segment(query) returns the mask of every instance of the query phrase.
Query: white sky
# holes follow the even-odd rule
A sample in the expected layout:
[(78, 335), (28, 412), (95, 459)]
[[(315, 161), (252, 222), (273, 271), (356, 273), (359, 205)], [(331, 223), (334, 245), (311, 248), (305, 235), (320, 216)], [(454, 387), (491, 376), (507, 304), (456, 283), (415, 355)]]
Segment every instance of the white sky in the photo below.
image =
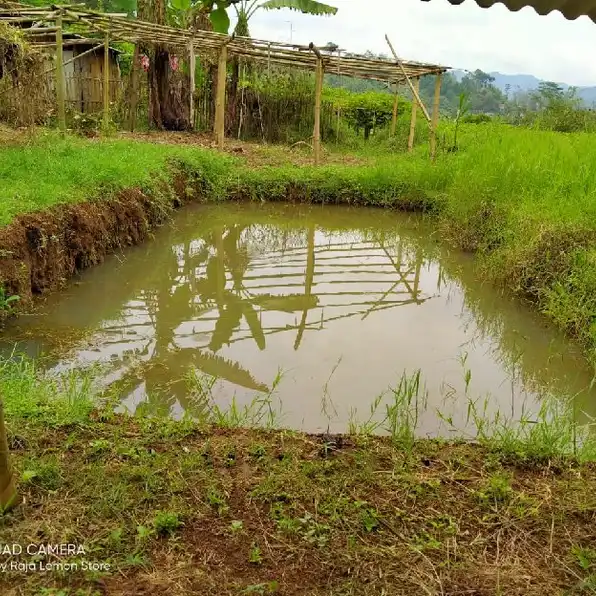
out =
[(509, 12), (503, 5), (498, 4), (489, 9), (480, 9), (473, 0), (466, 0), (461, 6), (452, 6), (445, 0), (432, 0), (426, 3), (419, 0), (325, 0), (340, 9), (335, 17), (315, 17), (287, 10), (257, 12), (250, 23), (251, 35), (256, 38), (290, 42), (290, 29), (293, 28), (292, 39), (295, 43), (307, 43), (311, 41), (323, 45), (331, 41), (350, 51), (363, 52), (368, 49), (376, 53), (389, 53), (384, 38), (385, 32), (389, 35), (400, 57), (472, 70), (476, 68), (512, 74), (533, 74), (539, 78), (576, 85), (596, 85), (596, 24), (586, 17), (568, 22), (558, 11), (541, 17), (528, 7), (516, 13)]

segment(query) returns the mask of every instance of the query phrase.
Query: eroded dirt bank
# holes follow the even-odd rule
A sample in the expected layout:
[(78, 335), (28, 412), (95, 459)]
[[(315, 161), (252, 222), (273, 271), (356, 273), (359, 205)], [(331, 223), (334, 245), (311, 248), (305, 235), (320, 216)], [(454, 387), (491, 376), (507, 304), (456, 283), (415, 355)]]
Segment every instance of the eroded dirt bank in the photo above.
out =
[(23, 214), (7, 226), (0, 228), (0, 275), (6, 296), (19, 295), (18, 309), (23, 309), (31, 304), (33, 297), (58, 288), (76, 272), (99, 263), (109, 254), (120, 248), (137, 244), (147, 239), (156, 227), (166, 222), (172, 210), (181, 205), (186, 193), (186, 180), (178, 179), (171, 187), (162, 189), (150, 194), (138, 189), (128, 189), (106, 199), (75, 204), (61, 205), (40, 212)]

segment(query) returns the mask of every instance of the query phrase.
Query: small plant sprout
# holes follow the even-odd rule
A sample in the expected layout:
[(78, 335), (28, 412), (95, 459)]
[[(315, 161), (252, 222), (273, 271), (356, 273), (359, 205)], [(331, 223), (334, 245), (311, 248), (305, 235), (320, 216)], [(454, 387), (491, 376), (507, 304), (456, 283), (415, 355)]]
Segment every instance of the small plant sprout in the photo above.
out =
[(163, 537), (172, 536), (183, 524), (178, 513), (173, 512), (163, 511), (156, 514), (153, 522), (153, 526), (157, 535)]
[(262, 557), (261, 550), (257, 545), (253, 543), (250, 550), (249, 555), (249, 563), (256, 565), (260, 565), (262, 562)]
[(14, 304), (20, 300), (20, 296), (16, 295), (7, 295), (6, 290), (3, 286), (0, 286), (0, 311), (5, 311), (10, 312), (13, 308)]

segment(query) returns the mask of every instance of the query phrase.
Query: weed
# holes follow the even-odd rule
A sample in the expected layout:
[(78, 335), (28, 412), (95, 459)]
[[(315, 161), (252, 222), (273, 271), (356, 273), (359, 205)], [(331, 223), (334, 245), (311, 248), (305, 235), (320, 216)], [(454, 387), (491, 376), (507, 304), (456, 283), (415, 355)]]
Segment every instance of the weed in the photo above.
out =
[(259, 461), (265, 458), (266, 454), (266, 447), (261, 444), (256, 444), (249, 449), (249, 453), (250, 457)]
[(378, 512), (374, 509), (369, 507), (362, 510), (360, 514), (360, 518), (366, 532), (369, 533), (374, 531), (379, 528), (379, 517)]
[(207, 494), (207, 501), (210, 506), (215, 509), (220, 516), (225, 514), (229, 509), (226, 498), (221, 492), (214, 488), (211, 488)]
[(502, 504), (508, 502), (511, 498), (513, 494), (513, 489), (511, 483), (511, 477), (508, 475), (495, 473), (488, 479), (482, 488), (477, 491), (476, 495), (481, 502), (489, 504)]
[(4, 287), (0, 285), (0, 311), (11, 311), (13, 307), (14, 303), (18, 302), (20, 300), (20, 296), (16, 295), (12, 295), (8, 296)]
[(154, 534), (154, 530), (142, 525), (138, 525), (136, 529), (136, 538), (137, 542), (141, 544), (145, 542)]
[(262, 556), (260, 548), (255, 544), (253, 543), (250, 550), (248, 559), (250, 564), (260, 565), (262, 562)]
[(107, 452), (111, 450), (112, 443), (106, 439), (97, 439), (89, 442), (89, 452), (91, 455), (95, 455)]
[(166, 511), (161, 511), (156, 513), (153, 522), (153, 526), (157, 535), (160, 536), (172, 536), (183, 524), (178, 513)]
[(423, 552), (429, 550), (436, 550), (442, 548), (443, 544), (428, 532), (424, 531), (413, 537), (409, 544), (410, 548), (416, 551)]
[(47, 491), (52, 491), (56, 490), (61, 486), (63, 479), (60, 466), (55, 456), (49, 456), (34, 460), (30, 460), (29, 464), (25, 464), (25, 469), (22, 475), (22, 481), (26, 483)]
[(579, 567), (584, 571), (587, 571), (591, 569), (596, 568), (596, 551), (592, 548), (587, 548), (574, 545), (571, 549), (571, 553)]
[(426, 407), (427, 392), (421, 388), (421, 371), (417, 370), (410, 378), (404, 371), (396, 388), (391, 388), (391, 401), (386, 407), (386, 427), (394, 441), (411, 447), (415, 439), (420, 411)]

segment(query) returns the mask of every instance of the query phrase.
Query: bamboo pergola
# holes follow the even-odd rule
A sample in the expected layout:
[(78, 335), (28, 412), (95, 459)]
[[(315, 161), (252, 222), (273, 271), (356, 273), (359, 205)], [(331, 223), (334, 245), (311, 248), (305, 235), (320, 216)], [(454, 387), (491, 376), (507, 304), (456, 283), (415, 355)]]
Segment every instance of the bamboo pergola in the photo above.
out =
[[(38, 7), (4, 3), (0, 0), (0, 21), (20, 28), (28, 42), (36, 48), (56, 48), (56, 69), (58, 112), (61, 129), (65, 131), (62, 51), (66, 45), (98, 44), (90, 51), (103, 47), (106, 51), (110, 42), (120, 41), (146, 45), (163, 44), (189, 56), (189, 63), (194, 64), (196, 54), (218, 54), (218, 78), (214, 132), (219, 146), (223, 150), (225, 123), (225, 84), (228, 60), (232, 58), (244, 58), (261, 64), (310, 70), (316, 72), (315, 125), (313, 144), (316, 164), (320, 162), (320, 120), (322, 81), (325, 72), (351, 77), (384, 81), (397, 85), (406, 83), (412, 92), (415, 108), (412, 115), (415, 119), (416, 104), (427, 121), (431, 131), (431, 156), (434, 156), (435, 136), (441, 75), (449, 69), (443, 66), (400, 60), (387, 37), (386, 39), (395, 60), (384, 60), (353, 54), (345, 54), (317, 47), (312, 43), (307, 46), (240, 37), (200, 30), (186, 30), (130, 18), (123, 14), (100, 13), (80, 5), (54, 5)], [(432, 118), (421, 100), (415, 82), (425, 75), (438, 75)], [(80, 38), (66, 41), (63, 37), (64, 26), (75, 23)], [(106, 75), (104, 82), (104, 115), (106, 122), (109, 108), (107, 101), (109, 81)], [(195, 102), (191, 88), (191, 105)], [(394, 109), (394, 122), (397, 115)]]

